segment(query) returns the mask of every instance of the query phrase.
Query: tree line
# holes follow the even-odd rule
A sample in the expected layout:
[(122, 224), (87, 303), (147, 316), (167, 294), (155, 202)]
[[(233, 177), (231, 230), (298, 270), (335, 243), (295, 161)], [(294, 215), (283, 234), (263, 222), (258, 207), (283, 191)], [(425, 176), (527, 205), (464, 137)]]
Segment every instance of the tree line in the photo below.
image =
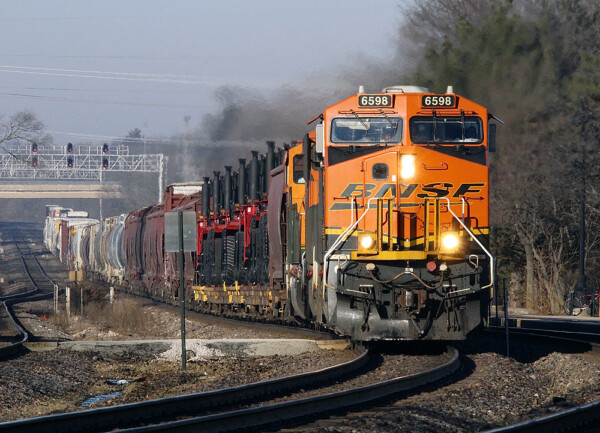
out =
[(515, 294), (527, 308), (556, 314), (563, 310), (565, 297), (577, 286), (580, 233), (580, 190), (584, 181), (586, 188), (585, 251), (586, 289), (590, 292), (600, 292), (600, 194), (598, 187), (600, 152), (600, 3), (596, 0), (565, 0), (489, 2), (482, 0), (426, 0), (404, 8), (406, 23), (400, 30), (401, 40), (413, 47), (407, 55), (414, 61), (413, 81), (440, 93), (451, 83), (455, 91), (483, 104), (506, 123), (498, 129), (498, 152), (491, 157), (493, 247), (498, 256), (499, 279), (508, 278)]

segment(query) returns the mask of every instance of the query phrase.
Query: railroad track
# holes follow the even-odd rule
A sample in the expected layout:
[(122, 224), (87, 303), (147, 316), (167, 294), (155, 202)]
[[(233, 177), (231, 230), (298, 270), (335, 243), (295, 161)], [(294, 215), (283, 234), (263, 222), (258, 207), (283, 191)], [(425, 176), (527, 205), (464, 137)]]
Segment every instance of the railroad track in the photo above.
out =
[(598, 432), (598, 424), (600, 421), (600, 400), (594, 402), (558, 413), (544, 417), (538, 418), (509, 426), (486, 431), (485, 433), (542, 433), (565, 432), (576, 432), (580, 433), (585, 431), (594, 432)]
[[(151, 406), (138, 408), (142, 414), (138, 421), (151, 424), (143, 426), (128, 418), (130, 414), (124, 414), (123, 422), (115, 426), (129, 426), (127, 432), (150, 431), (220, 431), (248, 427), (250, 422), (255, 419), (259, 428), (274, 422), (279, 422), (293, 418), (311, 416), (315, 413), (334, 411), (365, 403), (359, 398), (370, 398), (370, 393), (375, 394), (375, 399), (383, 397), (371, 390), (358, 389), (359, 399), (354, 403), (346, 396), (346, 392), (333, 394), (331, 406), (326, 396), (314, 397), (287, 402), (266, 405), (254, 408), (240, 408), (234, 411), (208, 414), (196, 416), (206, 410), (218, 410), (211, 403), (199, 409), (184, 400), (186, 396), (175, 397), (155, 401), (158, 406)], [(600, 402), (594, 402), (586, 405), (518, 424), (492, 430), (490, 432), (582, 431), (585, 425), (597, 425), (599, 421), (597, 414), (600, 410)], [(29, 430), (20, 425), (15, 428), (1, 431), (63, 431), (68, 424), (70, 431), (105, 431), (116, 427), (104, 427), (94, 430), (94, 426), (103, 425), (98, 421), (92, 419), (91, 424), (77, 430), (78, 421), (71, 419), (55, 430), (51, 429), (47, 419), (35, 430)], [(31, 251), (27, 242), (15, 235), (15, 240), (23, 253), (23, 266), (35, 270), (38, 266), (37, 259)], [(99, 418), (122, 419), (107, 410), (112, 408), (102, 408), (78, 413), (86, 417), (94, 411), (99, 411)], [(592, 332), (571, 332), (571, 338), (592, 341), (599, 335)], [(183, 405), (192, 407), (189, 414), (173, 411), (168, 408), (169, 404), (176, 404), (181, 401)], [(543, 333), (556, 336), (560, 331), (553, 329), (538, 329), (535, 334), (537, 338)], [(221, 406), (232, 407), (232, 400), (225, 394), (220, 396)], [(511, 337), (521, 334), (532, 334), (531, 330), (511, 329)], [(147, 413), (165, 413), (165, 418), (147, 419)], [(174, 416), (195, 416), (184, 420), (164, 422)], [(267, 391), (261, 390), (266, 395), (277, 395), (277, 389)], [(598, 351), (597, 346), (589, 344), (590, 351)], [(60, 414), (45, 418), (54, 418), (60, 423)], [(24, 295), (26, 292), (7, 296), (11, 298)], [(41, 291), (36, 287), (35, 292), (27, 296), (34, 296)], [(164, 403), (168, 409), (159, 409)], [(152, 424), (156, 422), (163, 422), (161, 425)], [(342, 403), (338, 408), (336, 400)], [(164, 401), (173, 399), (173, 403)], [(401, 389), (392, 393), (405, 391)], [(43, 277), (39, 274), (35, 279)], [(503, 327), (498, 332), (503, 333)], [(22, 420), (27, 423), (32, 420)]]
[[(486, 430), (485, 433), (582, 432), (588, 431), (593, 432), (599, 431), (600, 419), (600, 401), (591, 402), (577, 407), (566, 409), (516, 424), (490, 430), (474, 428), (470, 430), (468, 422), (462, 423), (458, 419), (450, 423), (443, 422), (444, 416), (451, 417), (469, 414), (465, 411), (455, 412), (430, 403), (436, 401), (451, 401), (452, 394), (464, 392), (475, 398), (476, 392), (468, 383), (479, 383), (483, 386), (493, 378), (484, 375), (485, 370), (478, 371), (473, 364), (469, 372), (469, 364), (465, 363), (462, 377), (443, 387), (439, 386), (429, 392), (411, 395), (401, 401), (379, 407), (372, 408), (311, 424), (308, 428), (286, 428), (284, 432), (291, 433), (306, 431), (352, 431), (354, 425), (363, 427), (371, 425), (384, 431), (436, 431), (479, 431)], [(552, 335), (522, 331), (511, 333), (512, 345), (511, 353), (524, 352), (526, 358), (528, 348), (539, 345), (550, 348), (550, 352), (556, 351), (560, 353), (577, 353), (583, 359), (600, 364), (600, 346), (590, 342)], [(482, 338), (486, 340), (497, 340), (501, 343), (504, 338), (504, 328), (494, 332), (486, 332)], [(378, 426), (375, 419), (396, 419), (400, 422), (395, 426), (389, 422)], [(557, 409), (556, 405), (548, 405), (546, 414)], [(501, 394), (496, 394), (493, 398), (500, 402)], [(441, 410), (444, 415), (433, 414), (436, 409)], [(493, 410), (498, 403), (487, 406)], [(423, 417), (423, 422), (418, 423), (419, 416)]]
[(18, 432), (22, 433), (45, 432), (90, 432), (107, 431), (121, 428), (121, 432), (187, 431), (218, 432), (254, 428), (262, 428), (279, 423), (322, 416), (327, 413), (346, 409), (384, 399), (396, 394), (415, 390), (449, 378), (460, 370), (459, 354), (455, 348), (448, 347), (444, 355), (445, 363), (427, 371), (342, 391), (282, 401), (268, 400), (298, 392), (302, 394), (306, 389), (329, 385), (362, 373), (370, 361), (371, 354), (366, 350), (358, 355), (354, 360), (332, 367), (313, 372), (207, 392), (123, 405), (29, 419), (0, 424), (0, 432)]
[[(598, 426), (600, 422), (600, 399), (596, 401), (549, 415), (507, 426), (486, 431), (485, 433), (546, 433), (598, 431)], [(596, 342), (599, 336), (585, 332), (578, 333), (570, 329), (562, 332), (555, 329), (548, 330), (544, 329), (532, 330), (525, 330), (517, 328), (511, 329), (512, 336), (527, 337), (539, 339), (546, 339), (548, 343), (554, 345), (565, 344), (577, 346), (582, 352), (594, 355), (600, 362), (600, 345)], [(489, 330), (492, 332), (501, 333), (505, 331), (499, 328)]]
[(7, 232), (10, 234), (10, 240), (15, 247), (22, 263), (22, 271), (26, 276), (29, 283), (25, 285), (25, 289), (19, 292), (6, 295), (0, 296), (0, 302), (2, 302), (6, 315), (12, 326), (16, 330), (18, 337), (11, 343), (5, 346), (0, 347), (0, 359), (13, 355), (21, 351), (26, 342), (34, 340), (35, 336), (23, 326), (15, 314), (13, 306), (18, 303), (36, 301), (51, 298), (54, 294), (54, 289), (55, 283), (44, 271), (36, 256), (36, 252), (32, 250), (29, 244), (30, 241), (26, 240), (21, 230), (17, 230), (12, 224), (2, 224), (2, 230), (5, 237)]
[[(579, 340), (592, 342), (600, 344), (600, 320), (592, 318), (586, 319), (579, 319), (567, 318), (559, 316), (553, 317), (519, 316), (511, 316), (508, 321), (509, 329), (513, 332), (534, 332), (545, 335), (561, 337), (568, 337)], [(496, 318), (493, 315), (490, 320), (491, 325), (489, 329), (504, 329), (505, 322), (503, 317)]]

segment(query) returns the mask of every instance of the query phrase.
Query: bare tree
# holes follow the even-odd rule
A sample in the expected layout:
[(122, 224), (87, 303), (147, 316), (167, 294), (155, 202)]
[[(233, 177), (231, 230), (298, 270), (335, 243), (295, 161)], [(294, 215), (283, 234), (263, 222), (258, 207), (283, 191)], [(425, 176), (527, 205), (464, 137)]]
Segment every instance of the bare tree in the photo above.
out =
[(44, 126), (43, 122), (39, 120), (35, 114), (29, 111), (21, 111), (16, 113), (6, 120), (3, 115), (0, 115), (0, 145), (11, 143), (26, 142), (30, 143), (47, 144), (53, 141), (49, 135), (44, 133)]

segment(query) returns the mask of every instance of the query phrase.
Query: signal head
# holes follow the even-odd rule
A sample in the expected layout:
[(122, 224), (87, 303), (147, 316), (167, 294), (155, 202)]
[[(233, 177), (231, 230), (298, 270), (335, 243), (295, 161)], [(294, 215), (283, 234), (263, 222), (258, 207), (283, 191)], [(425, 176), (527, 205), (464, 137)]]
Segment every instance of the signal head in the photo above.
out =
[(108, 153), (108, 144), (104, 143), (102, 148), (102, 152), (104, 153)]
[(67, 146), (67, 152), (71, 153), (73, 150), (73, 145), (72, 143), (68, 143)]
[(32, 143), (31, 148), (32, 146), (32, 152), (36, 152), (38, 151), (38, 147), (37, 143), (33, 142), (35, 143)]

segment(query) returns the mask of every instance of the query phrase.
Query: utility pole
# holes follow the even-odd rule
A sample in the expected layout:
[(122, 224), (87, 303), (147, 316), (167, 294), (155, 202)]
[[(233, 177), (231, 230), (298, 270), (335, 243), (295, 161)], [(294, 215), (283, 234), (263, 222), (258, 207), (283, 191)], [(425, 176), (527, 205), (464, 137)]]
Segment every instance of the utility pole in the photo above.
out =
[[(99, 219), (102, 220), (103, 220), (103, 201), (101, 197), (99, 200)], [(103, 168), (101, 167), (100, 166), (99, 173), (99, 179), (100, 185), (102, 185), (103, 177), (103, 171), (102, 173)]]
[(580, 185), (580, 219), (579, 223), (580, 227), (579, 246), (579, 272), (577, 282), (577, 291), (581, 291), (583, 295), (586, 295), (585, 257), (585, 242), (586, 238), (585, 219), (586, 195), (586, 152), (585, 145), (582, 143), (581, 150)]

